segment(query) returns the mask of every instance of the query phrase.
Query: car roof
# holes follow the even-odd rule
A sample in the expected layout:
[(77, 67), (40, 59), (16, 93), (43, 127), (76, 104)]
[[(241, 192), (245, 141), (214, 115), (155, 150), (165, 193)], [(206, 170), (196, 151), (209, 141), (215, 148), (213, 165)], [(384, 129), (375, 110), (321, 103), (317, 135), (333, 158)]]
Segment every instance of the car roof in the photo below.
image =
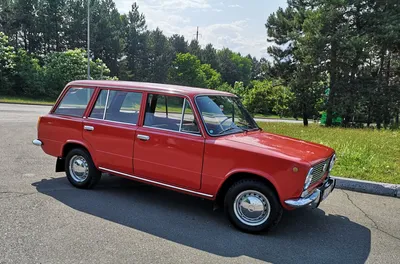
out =
[(70, 82), (67, 86), (90, 86), (110, 88), (138, 89), (158, 92), (162, 92), (177, 93), (190, 96), (194, 96), (202, 94), (211, 95), (221, 95), (234, 96), (233, 94), (226, 92), (215, 90), (209, 89), (175, 85), (154, 83), (137, 82), (125, 81), (117, 81), (95, 80), (79, 80)]

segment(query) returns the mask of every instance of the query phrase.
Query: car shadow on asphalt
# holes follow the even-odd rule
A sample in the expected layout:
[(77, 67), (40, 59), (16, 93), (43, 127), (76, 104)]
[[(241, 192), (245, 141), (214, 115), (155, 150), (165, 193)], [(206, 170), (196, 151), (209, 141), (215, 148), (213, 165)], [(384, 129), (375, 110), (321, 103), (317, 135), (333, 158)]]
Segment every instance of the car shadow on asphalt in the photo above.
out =
[(224, 257), (231, 258), (241, 256), (246, 256), (264, 261), (275, 263), (365, 263), (369, 255), (371, 247), (371, 234), (369, 229), (352, 221), (342, 215), (327, 215), (322, 209), (301, 209), (284, 213), (281, 223), (273, 230), (266, 234), (254, 235), (243, 233), (233, 228), (225, 218), (222, 212), (212, 210), (213, 203), (203, 199), (186, 195), (112, 176), (104, 175), (94, 190), (83, 190), (72, 188), (65, 177), (42, 180), (32, 184), (41, 193), (47, 195), (76, 210), (156, 236), (190, 247)]

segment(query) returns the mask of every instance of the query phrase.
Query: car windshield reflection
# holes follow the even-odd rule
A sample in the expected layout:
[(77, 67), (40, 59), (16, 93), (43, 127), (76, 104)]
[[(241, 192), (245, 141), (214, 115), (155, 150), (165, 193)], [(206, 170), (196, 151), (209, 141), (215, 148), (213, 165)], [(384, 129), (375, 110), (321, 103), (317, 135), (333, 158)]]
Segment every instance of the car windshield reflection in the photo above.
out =
[(239, 133), (245, 131), (258, 130), (259, 128), (254, 120), (244, 107), (238, 98), (233, 96), (209, 96), (205, 95), (203, 96), (199, 96), (195, 99), (204, 122), (207, 132), (212, 136), (224, 135), (234, 133)]

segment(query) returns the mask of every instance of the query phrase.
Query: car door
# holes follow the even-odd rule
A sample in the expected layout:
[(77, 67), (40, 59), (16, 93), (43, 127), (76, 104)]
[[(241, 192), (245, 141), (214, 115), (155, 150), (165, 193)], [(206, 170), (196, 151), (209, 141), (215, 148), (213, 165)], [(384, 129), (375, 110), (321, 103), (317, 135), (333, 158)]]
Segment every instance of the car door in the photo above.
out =
[(132, 174), (133, 170), (133, 159), (134, 141), (136, 133), (141, 101), (143, 93), (130, 91), (102, 89), (99, 93), (95, 104), (87, 119), (84, 120), (84, 126), (83, 137), (92, 147), (95, 151), (96, 160), (98, 165), (101, 169), (110, 170), (125, 173)]
[(164, 183), (196, 190), (200, 189), (201, 185), (201, 180), (204, 146), (204, 139), (199, 130), (189, 101), (183, 97), (158, 94), (147, 94), (146, 111), (144, 117), (144, 125), (138, 128), (134, 148), (135, 152), (134, 157), (134, 171), (135, 175), (143, 177)]

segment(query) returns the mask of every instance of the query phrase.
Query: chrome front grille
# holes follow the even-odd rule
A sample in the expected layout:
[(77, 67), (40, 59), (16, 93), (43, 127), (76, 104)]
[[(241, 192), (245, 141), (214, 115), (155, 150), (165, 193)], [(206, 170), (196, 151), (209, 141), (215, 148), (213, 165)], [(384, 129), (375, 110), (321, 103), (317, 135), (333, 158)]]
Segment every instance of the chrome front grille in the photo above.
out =
[(328, 170), (329, 164), (330, 159), (328, 159), (318, 164), (313, 167), (312, 178), (311, 185), (322, 179), (325, 174)]

